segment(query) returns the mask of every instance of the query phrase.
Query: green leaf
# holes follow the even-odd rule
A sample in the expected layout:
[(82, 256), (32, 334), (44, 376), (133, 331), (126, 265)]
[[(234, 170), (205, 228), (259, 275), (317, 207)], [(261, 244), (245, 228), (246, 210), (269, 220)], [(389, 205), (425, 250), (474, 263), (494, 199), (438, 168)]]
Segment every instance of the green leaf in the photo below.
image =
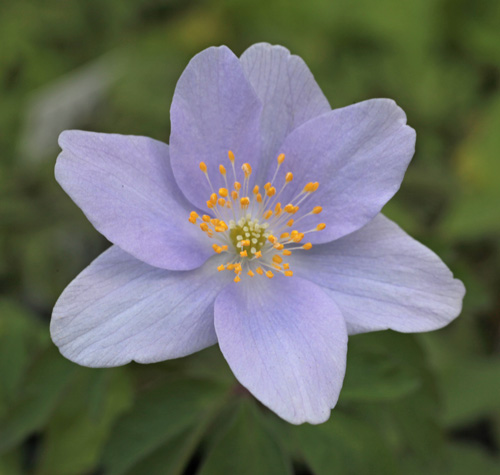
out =
[(15, 302), (5, 299), (0, 299), (0, 373), (1, 377), (0, 392), (0, 418), (10, 404), (14, 402), (20, 383), (33, 355), (40, 349), (42, 345), (48, 342), (48, 336), (45, 327), (31, 314)]
[(493, 205), (500, 202), (500, 186), (498, 186), (498, 177), (500, 173), (500, 162), (498, 158), (498, 151), (500, 147), (500, 136), (498, 132), (500, 125), (500, 94), (497, 94), (488, 104), (482, 115), (470, 129), (471, 131), (458, 149), (456, 160), (458, 172), (462, 180), (465, 191), (455, 199), (449, 214), (442, 224), (443, 232), (452, 237), (462, 239), (483, 237), (487, 235), (497, 235), (500, 231), (500, 207)]
[(111, 431), (111, 425), (119, 415), (131, 405), (132, 399), (132, 391), (130, 379), (125, 368), (117, 369), (80, 369), (78, 380), (74, 381), (52, 417), (48, 426), (42, 450), (42, 458), (38, 474), (43, 475), (68, 475), (86, 473), (96, 465), (103, 445)]
[(281, 448), (268, 430), (255, 407), (253, 401), (245, 398), (241, 402), (232, 420), (228, 425), (225, 432), (214, 442), (213, 446), (209, 449), (208, 454), (198, 474), (203, 475), (235, 474), (242, 475), (270, 475), (291, 474), (291, 464), (286, 458)]
[(469, 475), (475, 473), (483, 475), (498, 475), (500, 464), (500, 458), (491, 456), (483, 450), (478, 447), (462, 444), (453, 444), (448, 449), (448, 454), (450, 458), (450, 468), (448, 473), (455, 475)]
[(131, 470), (127, 471), (127, 475), (141, 475), (145, 474), (152, 475), (182, 475), (185, 471), (186, 466), (201, 440), (213, 418), (213, 414), (207, 413), (190, 428), (181, 432), (155, 451), (149, 456), (134, 466)]
[(375, 473), (388, 474), (397, 473), (395, 461), (388, 447), (378, 431), (368, 423), (349, 415), (344, 414), (338, 410), (334, 410), (329, 421), (318, 426), (304, 425), (292, 429), (297, 439), (298, 449), (315, 475), (331, 475), (331, 473), (360, 475), (365, 474), (370, 475)]
[(226, 386), (200, 379), (173, 379), (165, 381), (162, 385), (140, 395), (130, 412), (121, 418), (115, 426), (103, 454), (103, 459), (107, 475), (115, 475), (124, 473), (142, 460), (151, 455), (156, 450), (193, 425), (207, 414), (217, 409), (224, 399), (226, 394)]
[(23, 440), (27, 436), (33, 432), (40, 429), (45, 425), (59, 401), (65, 388), (76, 370), (77, 366), (62, 357), (55, 347), (50, 347), (30, 368), (22, 383), (22, 389), (19, 393), (16, 402), (9, 408), (9, 412), (0, 420), (0, 453), (4, 452)]
[[(346, 374), (341, 395), (341, 402), (358, 401), (381, 401), (399, 399), (417, 390), (421, 384), (421, 380), (418, 369), (412, 362), (421, 357), (421, 352), (410, 337), (400, 336), (390, 332), (381, 332), (365, 335), (358, 335), (351, 338), (349, 348)], [(402, 345), (398, 340), (404, 339), (406, 343)]]
[(485, 416), (491, 411), (498, 410), (500, 398), (500, 358), (467, 358), (461, 358), (454, 361), (452, 365), (443, 368), (439, 383), (445, 402), (445, 412), (444, 417), (446, 424), (453, 425), (464, 424)]

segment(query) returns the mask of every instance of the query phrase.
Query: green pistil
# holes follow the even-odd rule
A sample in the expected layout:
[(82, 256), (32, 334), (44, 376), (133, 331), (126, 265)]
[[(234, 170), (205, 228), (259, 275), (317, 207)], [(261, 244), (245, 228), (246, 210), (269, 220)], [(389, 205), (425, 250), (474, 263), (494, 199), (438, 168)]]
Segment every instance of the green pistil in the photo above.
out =
[[(247, 218), (242, 218), (237, 222), (231, 221), (229, 224), (230, 231), (229, 236), (234, 247), (238, 254), (242, 251), (247, 251), (247, 257), (250, 258), (254, 257), (254, 254), (262, 249), (266, 242), (267, 237), (269, 234), (266, 230), (268, 224), (260, 225), (257, 219), (252, 220)], [(249, 245), (242, 246), (242, 241), (250, 241)]]

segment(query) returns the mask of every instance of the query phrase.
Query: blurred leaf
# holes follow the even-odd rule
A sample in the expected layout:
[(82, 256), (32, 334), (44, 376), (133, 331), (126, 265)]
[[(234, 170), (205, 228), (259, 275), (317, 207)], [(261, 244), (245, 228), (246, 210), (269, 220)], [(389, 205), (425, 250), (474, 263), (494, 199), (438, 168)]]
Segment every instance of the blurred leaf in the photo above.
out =
[(132, 399), (132, 390), (130, 381), (125, 368), (117, 369), (81, 369), (77, 378), (66, 393), (64, 399), (54, 413), (48, 425), (43, 443), (42, 458), (38, 473), (42, 475), (68, 475), (85, 473), (95, 466), (105, 441), (110, 433), (111, 425), (119, 415), (131, 405)]
[(478, 447), (462, 444), (453, 444), (448, 448), (448, 452), (450, 459), (450, 467), (448, 473), (455, 475), (469, 475), (475, 473), (483, 475), (497, 475), (500, 467), (500, 457), (493, 457)]
[(292, 474), (291, 464), (285, 457), (277, 441), (273, 439), (272, 434), (268, 431), (255, 407), (254, 401), (243, 398), (226, 431), (213, 444), (209, 449), (206, 458), (201, 467), (199, 474), (204, 475), (234, 474), (243, 475), (268, 475)]
[(469, 134), (458, 150), (457, 155), (457, 166), (458, 172), (467, 191), (461, 194), (454, 204), (447, 219), (442, 223), (443, 231), (452, 237), (463, 238), (475, 238), (488, 234), (496, 234), (500, 232), (500, 207), (494, 205), (500, 202), (500, 187), (498, 181), (500, 174), (500, 160), (498, 160), (498, 152), (500, 145), (500, 94), (497, 94), (473, 125)]
[(0, 303), (0, 373), (1, 377), (0, 394), (0, 419), (7, 406), (14, 401), (19, 384), (30, 361), (44, 343), (48, 343), (48, 336), (43, 325), (32, 314), (15, 302), (1, 298)]
[(444, 416), (446, 423), (450, 425), (457, 425), (470, 422), (486, 415), (491, 411), (500, 409), (500, 358), (479, 358), (455, 359), (452, 365), (443, 368), (439, 383), (446, 404)]
[(490, 455), (478, 447), (472, 446), (468, 444), (458, 443), (454, 443), (446, 447), (446, 456), (444, 460), (424, 465), (418, 460), (410, 458), (406, 458), (403, 463), (404, 471), (405, 475), (420, 475), (424, 473), (427, 475), (441, 475), (444, 473), (452, 475), (468, 475), (476, 473), (483, 475), (498, 475), (500, 464), (500, 459)]
[(421, 385), (418, 369), (414, 367), (413, 361), (421, 356), (420, 350), (416, 344), (408, 344), (402, 347), (396, 343), (400, 337), (388, 332), (352, 336), (349, 345), (347, 368), (343, 388), (341, 394), (341, 402), (358, 401), (381, 401), (401, 398), (414, 391)]
[(103, 459), (107, 475), (115, 475), (124, 473), (145, 458), (205, 417), (209, 413), (216, 410), (223, 401), (226, 395), (226, 386), (204, 380), (188, 379), (175, 379), (165, 381), (159, 386), (140, 395), (129, 413), (122, 417), (115, 426), (103, 453)]
[(20, 450), (15, 450), (5, 454), (0, 455), (0, 475), (21, 475), (22, 473), (21, 462), (22, 458), (22, 454)]
[(55, 347), (50, 347), (31, 367), (22, 382), (22, 388), (14, 404), (9, 408), (9, 412), (0, 420), (0, 453), (4, 452), (23, 440), (27, 436), (33, 432), (42, 428), (47, 422), (63, 394), (63, 392), (75, 371), (77, 366), (62, 357)]
[(390, 450), (376, 428), (371, 426), (367, 423), (352, 416), (334, 410), (328, 422), (317, 426), (303, 425), (292, 429), (298, 439), (298, 448), (315, 475), (329, 475), (333, 473), (358, 475), (379, 473), (388, 474), (398, 473), (395, 460)]
[(127, 475), (182, 475), (189, 461), (207, 428), (206, 422), (211, 421), (213, 415), (209, 414), (200, 420), (193, 426), (186, 430), (181, 432), (157, 449), (150, 455), (142, 460), (127, 471)]

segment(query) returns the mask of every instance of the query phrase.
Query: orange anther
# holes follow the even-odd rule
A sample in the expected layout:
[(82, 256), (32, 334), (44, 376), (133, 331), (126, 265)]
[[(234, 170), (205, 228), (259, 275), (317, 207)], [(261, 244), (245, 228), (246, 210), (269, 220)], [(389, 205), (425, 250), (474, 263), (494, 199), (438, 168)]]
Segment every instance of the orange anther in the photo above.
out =
[(204, 162), (200, 162), (199, 167), (202, 172), (205, 173), (207, 172), (207, 167), (205, 163)]
[(281, 165), (285, 159), (285, 154), (281, 153), (283, 154), (280, 154), (277, 158), (278, 164)]

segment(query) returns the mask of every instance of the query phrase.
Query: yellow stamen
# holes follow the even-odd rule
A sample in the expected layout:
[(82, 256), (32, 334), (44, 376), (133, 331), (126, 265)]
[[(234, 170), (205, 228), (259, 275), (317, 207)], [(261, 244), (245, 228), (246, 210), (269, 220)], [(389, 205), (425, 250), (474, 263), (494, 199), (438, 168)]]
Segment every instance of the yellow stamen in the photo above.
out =
[(225, 267), (222, 263), (221, 265), (217, 267), (217, 269), (219, 272), (224, 270), (225, 268)]
[(326, 225), (325, 223), (321, 223), (317, 225), (316, 230), (320, 231), (324, 229), (325, 229)]
[(288, 183), (292, 181), (293, 179), (293, 174), (290, 172), (288, 172), (285, 177), (285, 181)]
[(240, 204), (242, 208), (247, 208), (250, 203), (250, 201), (248, 197), (244, 197), (240, 199)]
[(236, 191), (232, 191), (231, 194), (232, 199), (235, 201), (238, 199), (238, 192)]
[(230, 149), (228, 152), (228, 157), (231, 162), (234, 162), (235, 158), (234, 154)]
[(228, 190), (225, 188), (219, 188), (219, 195), (222, 197), (226, 198), (228, 195)]
[(225, 176), (226, 174), (226, 170), (224, 166), (223, 165), (219, 165), (219, 171), (221, 175)]
[(312, 213), (313, 214), (318, 214), (322, 212), (322, 208), (321, 206), (317, 206), (313, 208)]
[(257, 185), (255, 185), (253, 189), (253, 194), (257, 195), (259, 192), (259, 186)]
[(219, 198), (218, 201), (219, 206), (223, 207), (226, 203), (226, 200), (223, 198)]
[(290, 269), (289, 268), (289, 263), (284, 263), (283, 265), (283, 269), (286, 270)]
[(255, 258), (260, 258), (262, 257), (262, 253), (260, 250), (258, 251), (254, 254)]
[(207, 173), (207, 167), (205, 163), (204, 162), (200, 162), (199, 166), (200, 170), (204, 173)]
[(277, 254), (273, 256), (272, 261), (278, 264), (280, 264), (283, 260), (281, 256)]
[(212, 193), (210, 197), (210, 201), (214, 204), (218, 203), (217, 202), (218, 197), (217, 196), (215, 193)]
[(242, 257), (247, 257), (248, 255), (246, 250), (242, 251), (240, 253), (241, 258)]
[(310, 243), (307, 243), (302, 246), (304, 248), (302, 249), (308, 250), (312, 248), (312, 243), (308, 242)]
[(234, 277), (234, 282), (236, 283), (240, 282), (241, 278), (240, 279), (239, 275), (236, 275), (235, 279)]
[(247, 178), (251, 175), (252, 171), (250, 164), (246, 163), (245, 162), (242, 166), (242, 169), (245, 175), (245, 178)]
[(290, 227), (294, 224), (294, 219), (290, 219), (287, 223), (287, 226)]
[(264, 273), (263, 269), (261, 267), (257, 267), (256, 270), (256, 271), (259, 275), (263, 275)]
[(306, 184), (303, 191), (311, 193), (317, 190), (319, 186), (319, 184), (318, 182), (312, 183), (314, 182), (310, 182)]
[(292, 254), (292, 251), (288, 250), (289, 249), (284, 249), (282, 253), (284, 254), (282, 255), (288, 256)]
[(241, 184), (241, 183), (236, 181), (235, 183), (234, 181), (234, 188), (237, 192), (238, 191), (240, 190), (242, 185)]
[(277, 242), (277, 238), (275, 236), (271, 235), (269, 235), (268, 238), (269, 242), (273, 243), (273, 244)]
[(273, 212), (272, 210), (269, 210), (265, 212), (263, 216), (264, 219), (267, 220), (272, 216)]
[(276, 191), (275, 187), (272, 187), (272, 186), (267, 189), (266, 194), (268, 197), (272, 197), (276, 192)]
[(284, 275), (288, 277), (289, 277), (293, 276), (293, 271), (288, 270), (284, 272)]
[(251, 277), (255, 277), (253, 276), (255, 275), (250, 269), (247, 274)]
[(256, 196), (256, 201), (259, 203), (263, 202), (262, 201), (262, 197), (261, 193), (258, 193)]
[(272, 271), (268, 270), (270, 271), (268, 271), (265, 273), (267, 277), (271, 279), (271, 277), (272, 279), (274, 275)]
[(277, 158), (278, 164), (281, 165), (285, 159), (285, 154), (281, 153), (283, 154), (280, 154)]

